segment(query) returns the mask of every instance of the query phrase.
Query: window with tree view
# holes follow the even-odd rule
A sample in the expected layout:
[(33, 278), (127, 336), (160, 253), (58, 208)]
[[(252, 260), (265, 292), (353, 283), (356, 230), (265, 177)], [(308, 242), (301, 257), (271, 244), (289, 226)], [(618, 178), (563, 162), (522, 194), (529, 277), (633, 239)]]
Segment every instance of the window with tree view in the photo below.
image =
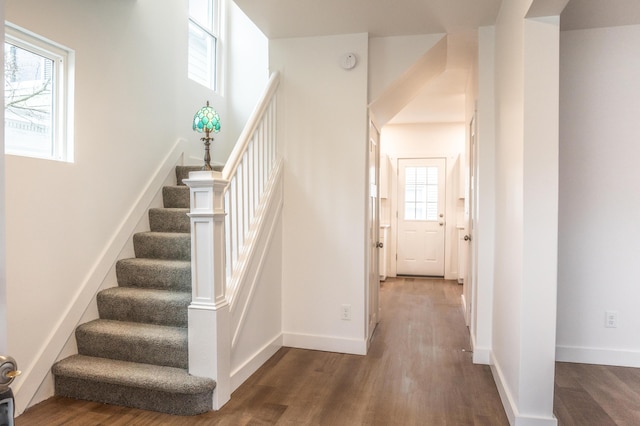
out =
[(71, 136), (68, 124), (70, 109), (68, 101), (70, 84), (68, 62), (71, 55), (69, 51), (25, 31), (7, 26), (5, 36), (4, 54), (5, 100), (5, 153), (24, 156), (65, 161), (72, 161)]

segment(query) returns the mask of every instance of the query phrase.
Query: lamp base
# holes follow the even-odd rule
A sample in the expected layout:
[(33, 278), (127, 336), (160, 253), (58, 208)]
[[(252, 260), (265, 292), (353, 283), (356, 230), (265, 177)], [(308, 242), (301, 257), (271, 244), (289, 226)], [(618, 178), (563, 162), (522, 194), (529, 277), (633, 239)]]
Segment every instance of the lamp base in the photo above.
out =
[(213, 169), (210, 163), (211, 159), (210, 154), (210, 141), (214, 139), (210, 137), (209, 136), (209, 132), (206, 132), (206, 136), (200, 139), (205, 142), (204, 143), (205, 147), (204, 164), (201, 170), (206, 171), (212, 171)]

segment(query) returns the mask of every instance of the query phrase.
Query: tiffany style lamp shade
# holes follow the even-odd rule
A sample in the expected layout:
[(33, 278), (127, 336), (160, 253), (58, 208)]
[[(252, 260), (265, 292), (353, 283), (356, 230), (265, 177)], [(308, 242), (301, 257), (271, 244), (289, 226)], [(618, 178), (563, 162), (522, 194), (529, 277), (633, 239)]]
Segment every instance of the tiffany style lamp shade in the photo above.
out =
[(220, 118), (217, 112), (209, 105), (209, 101), (207, 101), (206, 105), (197, 111), (193, 120), (193, 130), (201, 133), (205, 133), (205, 136), (200, 139), (204, 142), (205, 148), (204, 165), (202, 170), (212, 170), (210, 163), (210, 144), (213, 139), (214, 138), (210, 136), (211, 132), (217, 133), (221, 130)]

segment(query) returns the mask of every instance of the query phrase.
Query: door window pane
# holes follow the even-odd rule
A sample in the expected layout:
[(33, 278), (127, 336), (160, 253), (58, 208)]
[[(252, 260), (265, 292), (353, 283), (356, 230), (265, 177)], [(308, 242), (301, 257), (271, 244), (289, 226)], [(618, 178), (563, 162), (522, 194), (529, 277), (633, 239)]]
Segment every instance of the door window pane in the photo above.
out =
[(428, 166), (430, 167), (405, 167), (405, 191), (404, 220), (436, 221), (438, 213), (438, 167)]

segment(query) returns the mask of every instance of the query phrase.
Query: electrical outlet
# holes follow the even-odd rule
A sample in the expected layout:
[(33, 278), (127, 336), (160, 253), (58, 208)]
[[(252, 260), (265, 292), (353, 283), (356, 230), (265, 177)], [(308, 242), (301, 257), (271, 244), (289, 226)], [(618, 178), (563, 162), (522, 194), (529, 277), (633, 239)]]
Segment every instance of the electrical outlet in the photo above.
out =
[(608, 328), (617, 328), (618, 318), (618, 312), (614, 311), (606, 311), (605, 314), (605, 327)]
[(347, 304), (343, 304), (342, 306), (341, 313), (341, 319), (344, 320), (351, 320), (351, 305)]

